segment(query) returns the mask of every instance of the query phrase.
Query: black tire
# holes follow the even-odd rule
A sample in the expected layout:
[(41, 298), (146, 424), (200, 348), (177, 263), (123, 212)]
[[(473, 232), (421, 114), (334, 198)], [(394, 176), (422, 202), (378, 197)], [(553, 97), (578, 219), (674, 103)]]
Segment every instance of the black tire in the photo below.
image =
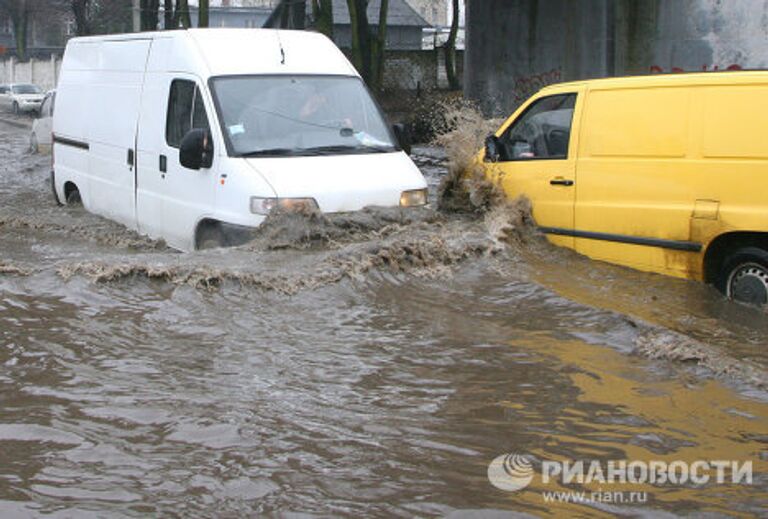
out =
[(66, 196), (66, 204), (69, 206), (82, 206), (82, 200), (79, 191), (76, 189), (72, 189)]
[(215, 223), (208, 223), (201, 226), (198, 231), (196, 240), (197, 250), (207, 250), (225, 247), (227, 245), (225, 237), (220, 225)]
[(768, 304), (768, 251), (758, 247), (745, 247), (738, 250), (726, 258), (719, 273), (716, 285), (719, 290), (730, 299), (744, 303), (760, 306)]

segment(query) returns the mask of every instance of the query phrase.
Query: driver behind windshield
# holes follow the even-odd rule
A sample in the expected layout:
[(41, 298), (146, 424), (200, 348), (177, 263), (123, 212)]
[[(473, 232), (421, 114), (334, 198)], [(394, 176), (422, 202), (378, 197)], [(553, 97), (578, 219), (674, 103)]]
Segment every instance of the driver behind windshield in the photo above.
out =
[(238, 155), (301, 154), (343, 152), (378, 152), (393, 151), (395, 147), (388, 129), (362, 82), (355, 77), (320, 77), (306, 76), (284, 77), (252, 77), (214, 79), (214, 92), (218, 98), (231, 146)]

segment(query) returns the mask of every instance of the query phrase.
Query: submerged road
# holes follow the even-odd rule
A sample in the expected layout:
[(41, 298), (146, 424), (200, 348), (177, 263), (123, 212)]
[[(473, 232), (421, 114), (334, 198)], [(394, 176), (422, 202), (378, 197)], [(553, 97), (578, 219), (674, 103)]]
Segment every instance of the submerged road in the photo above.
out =
[[(163, 515), (213, 516), (302, 513), (341, 516), (442, 516), (477, 511), (547, 515), (761, 514), (766, 509), (768, 318), (764, 312), (726, 302), (709, 287), (596, 263), (549, 246), (527, 229), (515, 229), (500, 241), (500, 215), (471, 217), (423, 211), (402, 215), (384, 211), (317, 221), (298, 218), (272, 222), (251, 245), (235, 250), (180, 254), (79, 209), (55, 207), (48, 182), (49, 158), (27, 154), (25, 132), (0, 124), (0, 516), (124, 516)], [(753, 466), (753, 482), (601, 484), (542, 480), (544, 463), (555, 460), (663, 462), (728, 460)], [(515, 492), (498, 489), (488, 479), (489, 462), (507, 453), (521, 455), (535, 472), (528, 486)], [(434, 187), (445, 172), (439, 150), (421, 149), (416, 157)], [(553, 498), (551, 491), (588, 492), (586, 496)]]

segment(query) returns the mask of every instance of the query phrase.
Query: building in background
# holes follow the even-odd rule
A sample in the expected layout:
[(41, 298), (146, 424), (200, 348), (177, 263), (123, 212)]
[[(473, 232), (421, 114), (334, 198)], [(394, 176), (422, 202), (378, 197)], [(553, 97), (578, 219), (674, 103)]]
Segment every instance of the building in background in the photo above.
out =
[[(446, 26), (449, 22), (450, 0), (405, 0), (430, 25), (435, 26)], [(211, 6), (240, 7), (260, 7), (274, 9), (281, 3), (281, 0), (211, 0)], [(346, 0), (334, 0), (334, 3), (346, 4)], [(198, 4), (195, 0), (191, 0), (190, 5)]]
[(453, 0), (407, 0), (410, 5), (431, 25), (437, 27), (443, 27), (449, 25), (449, 20), (450, 2)]
[[(429, 50), (441, 47), (447, 43), (450, 33), (450, 29), (453, 19), (453, 8), (452, 4), (453, 0), (409, 0), (414, 6), (418, 4), (424, 5), (426, 9), (431, 9), (434, 14), (438, 6), (441, 6), (440, 13), (444, 13), (437, 17), (438, 23), (432, 22), (432, 27), (425, 29), (423, 37), (423, 49)], [(465, 0), (459, 0), (459, 28), (457, 36), (456, 47), (459, 50), (464, 50), (465, 46)]]
[[(388, 51), (409, 50), (421, 50), (424, 30), (432, 26), (405, 0), (389, 0), (387, 22), (386, 46)], [(348, 7), (346, 0), (334, 0), (333, 5), (333, 40), (340, 49), (350, 49), (352, 41), (352, 30)], [(275, 6), (272, 14), (264, 27), (278, 27), (281, 23), (282, 14), (287, 4), (304, 4), (305, 8), (299, 10), (300, 20), (291, 20), (291, 27), (302, 28), (313, 26), (313, 15), (310, 1), (303, 2), (296, 0), (284, 0)], [(370, 0), (367, 12), (368, 21), (373, 32), (377, 31), (379, 22), (380, 0)], [(295, 11), (290, 15), (295, 18)]]
[[(279, 4), (281, 0), (210, 0), (210, 7), (256, 7), (274, 9)], [(199, 0), (190, 0), (190, 6), (198, 6)], [(347, 0), (340, 0), (345, 1)]]
[[(422, 46), (422, 37), (425, 29), (431, 26), (406, 0), (390, 0), (387, 19), (387, 50), (420, 50)], [(345, 49), (351, 47), (351, 24), (346, 1), (335, 1), (334, 6), (334, 40), (339, 47)], [(371, 0), (368, 9), (368, 21), (376, 29), (379, 22), (379, 16), (380, 0)]]
[(5, 16), (0, 12), (0, 56), (6, 54), (11, 47), (15, 46), (13, 34), (13, 26), (9, 17)]
[[(272, 8), (268, 5), (258, 6), (232, 6), (222, 5), (209, 7), (209, 27), (214, 28), (261, 28), (267, 20), (272, 12)], [(199, 11), (197, 6), (190, 6), (190, 15), (193, 26), (198, 26)], [(260, 3), (266, 4), (271, 3), (269, 0), (264, 0)]]
[[(41, 3), (39, 8), (30, 11), (27, 33), (27, 47), (26, 58), (41, 58), (48, 59), (52, 53), (60, 54), (68, 38), (74, 34), (74, 25), (70, 12)], [(16, 44), (13, 24), (9, 16), (0, 11), (0, 57), (16, 57)]]

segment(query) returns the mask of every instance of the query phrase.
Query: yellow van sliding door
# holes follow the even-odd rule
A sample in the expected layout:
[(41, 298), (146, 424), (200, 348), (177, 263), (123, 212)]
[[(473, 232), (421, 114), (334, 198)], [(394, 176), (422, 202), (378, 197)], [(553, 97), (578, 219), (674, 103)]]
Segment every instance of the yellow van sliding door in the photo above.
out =
[(687, 86), (675, 87), (650, 86), (646, 88), (611, 88), (590, 90), (586, 102), (582, 128), (579, 159), (577, 167), (578, 181), (574, 221), (577, 251), (591, 257), (650, 271), (686, 277), (695, 269), (695, 255), (702, 247), (690, 239), (690, 220), (696, 198), (692, 188), (696, 183), (691, 174), (695, 171), (690, 157), (691, 139), (690, 114), (694, 89)]

